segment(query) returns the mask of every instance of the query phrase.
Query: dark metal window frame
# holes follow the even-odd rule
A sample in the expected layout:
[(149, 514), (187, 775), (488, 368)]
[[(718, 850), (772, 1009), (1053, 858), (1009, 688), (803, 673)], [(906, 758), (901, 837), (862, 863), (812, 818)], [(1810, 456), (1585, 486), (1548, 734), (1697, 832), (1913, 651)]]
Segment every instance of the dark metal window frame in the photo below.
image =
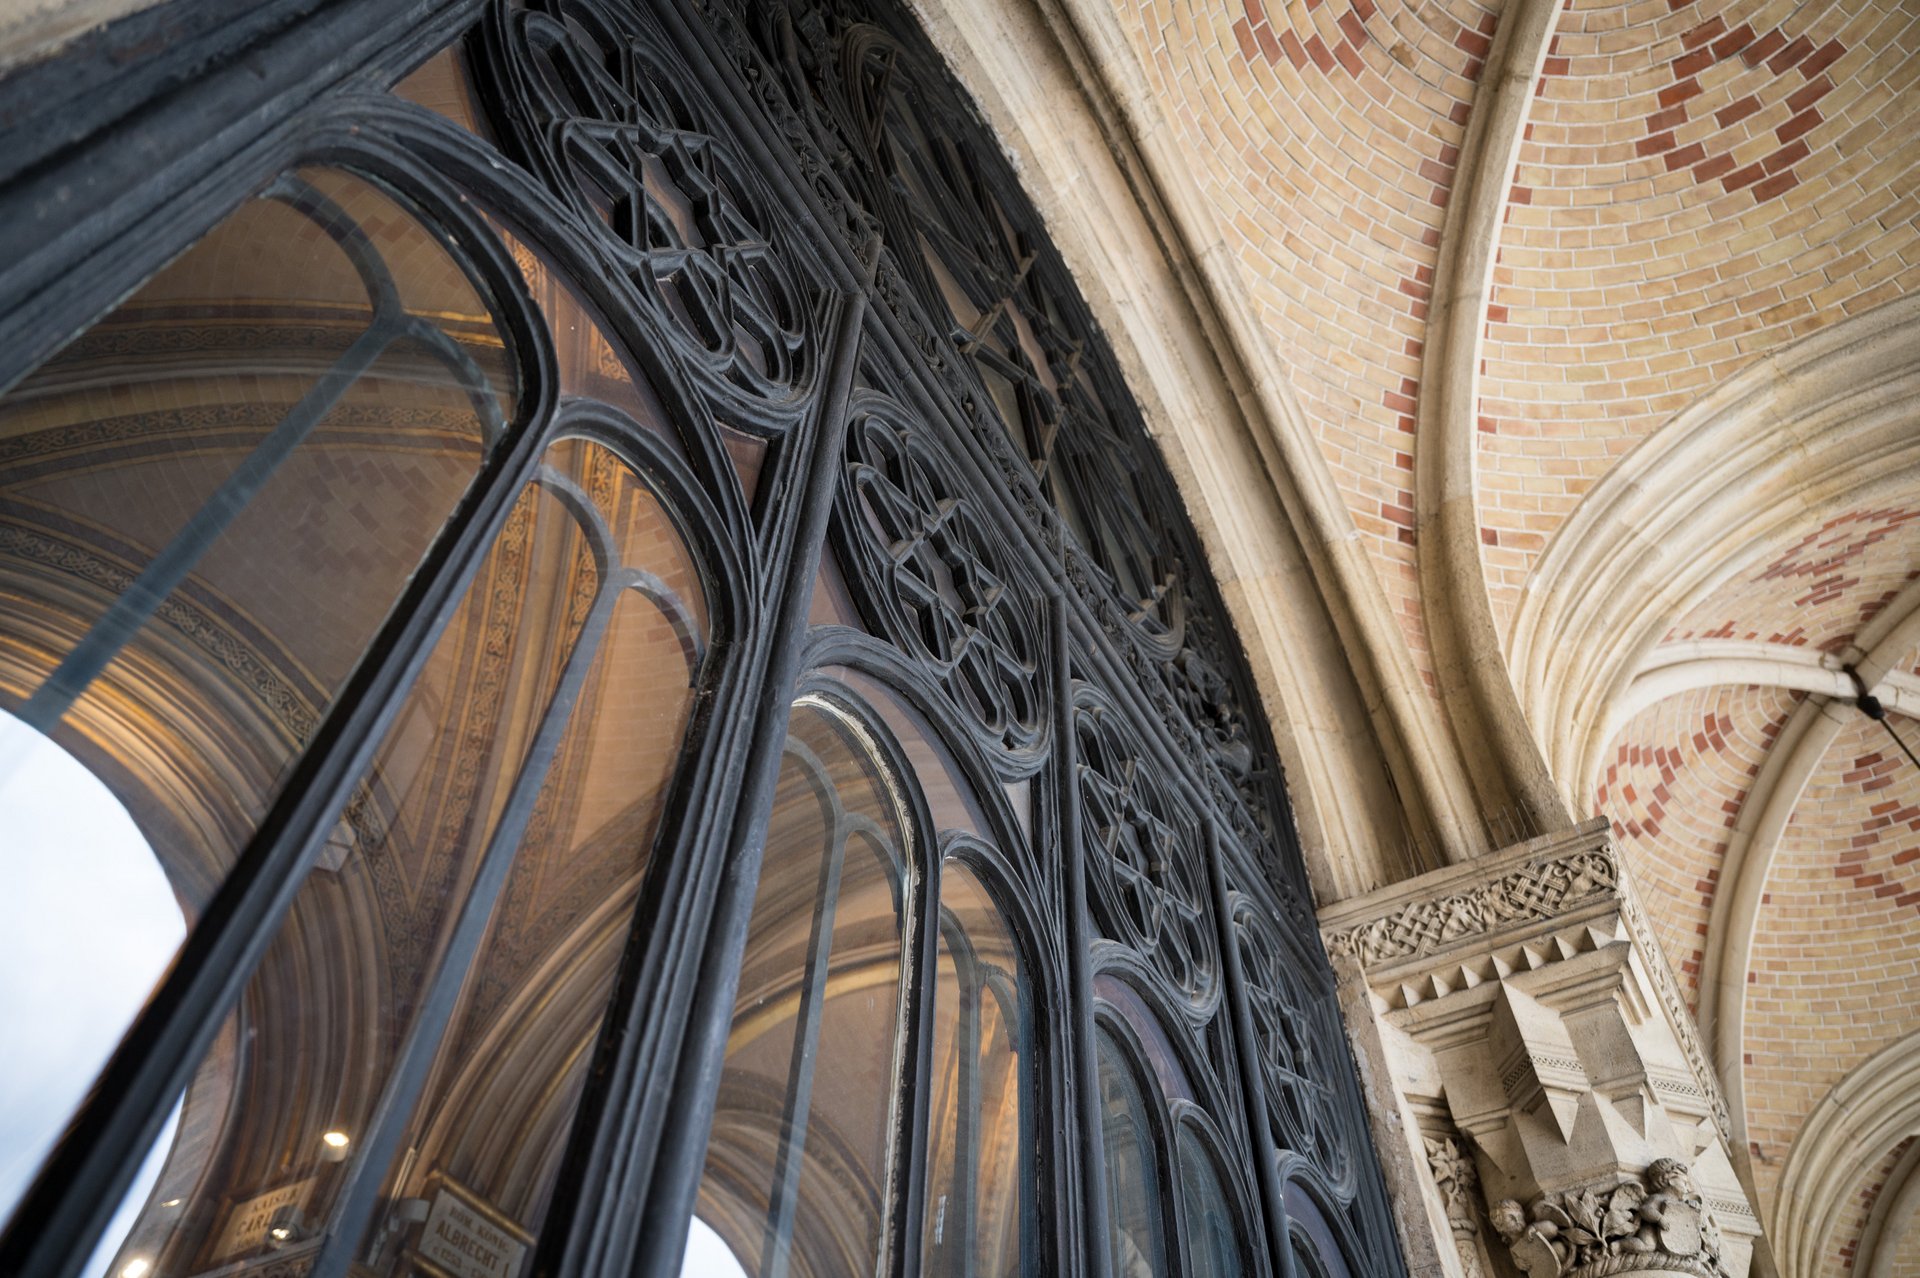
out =
[[(1286, 925), (1312, 999), (1332, 999), (1277, 786), (1270, 787), (1280, 853), (1224, 833), (1220, 779), (1176, 740), (1178, 711), (1149, 672), (1173, 650), (1157, 635), (1130, 646), (1077, 575), (1070, 533), (1035, 512), (1039, 486), (970, 425), (983, 411), (955, 373), (966, 352), (942, 336), (930, 340), (913, 247), (849, 241), (850, 217), (760, 85), (748, 88), (723, 13), (704, 21), (669, 4), (655, 17), (733, 144), (777, 195), (793, 241), (804, 245), (819, 369), (808, 411), (772, 443), (752, 510), (738, 496), (702, 390), (673, 354), (674, 339), (604, 284), (592, 236), (555, 192), (483, 141), (385, 92), (396, 79), (466, 32), (477, 63), (502, 57), (484, 0), (169, 0), (0, 81), (0, 390), (12, 385), (276, 176), (302, 164), (339, 165), (392, 189), (485, 281), (524, 378), (518, 413), (329, 713), (275, 805), (0, 1239), (0, 1272), (70, 1276), (83, 1263), (192, 1070), (285, 916), (328, 833), (511, 507), (555, 437), (582, 433), (617, 447), (676, 512), (708, 593), (709, 649), (699, 697), (533, 1269), (540, 1274), (675, 1273), (698, 1183), (791, 699), (829, 665), (861, 669), (928, 719), (994, 813), (995, 839), (966, 845), (1030, 965), (1034, 1081), (1037, 1249), (1056, 1273), (1106, 1278), (1103, 1181), (1093, 1055), (1094, 973), (1117, 964), (1152, 989), (1152, 967), (1120, 959), (1089, 917), (1074, 737), (1075, 681), (1096, 685), (1128, 719), (1168, 792), (1204, 816), (1204, 902), (1218, 930), (1222, 1015), (1185, 1016), (1183, 1052), (1204, 1041), (1232, 1061), (1197, 1107), (1167, 1119), (1196, 1124), (1264, 1240), (1271, 1274), (1292, 1278), (1285, 1187), (1300, 1178), (1346, 1232), (1341, 1250), (1398, 1266), (1361, 1123), (1360, 1240), (1309, 1160), (1272, 1150), (1234, 934), (1236, 902), (1250, 899)], [(842, 483), (850, 401), (870, 381), (926, 421), (1039, 620), (1038, 674), (1052, 753), (1011, 762), (988, 753), (936, 680), (895, 646), (852, 631), (808, 630), (813, 585), (828, 547), (845, 562), (852, 519)], [(602, 314), (664, 403), (685, 453), (601, 406), (560, 401), (551, 339), (510, 258), (477, 209), (522, 234)], [(913, 1048), (903, 1082), (889, 1262), (895, 1274), (918, 1274), (925, 1179), (930, 1000), (937, 927), (909, 931), (921, 977), (904, 1005)], [(1031, 781), (1031, 836), (1000, 810), (997, 781)], [(1359, 1092), (1338, 1045), (1327, 1045), (1341, 1107), (1357, 1116)], [(1196, 565), (1190, 600), (1225, 629), (1217, 594)], [(947, 846), (928, 825), (925, 881), (936, 883)], [(322, 1267), (343, 1268), (358, 1229), (329, 1244)], [(1189, 529), (1178, 557), (1200, 563)], [(937, 912), (937, 886), (912, 909)], [(1147, 487), (1171, 499), (1163, 470)], [(1232, 694), (1251, 701), (1244, 669)], [(367, 1187), (350, 1219), (372, 1210)]]

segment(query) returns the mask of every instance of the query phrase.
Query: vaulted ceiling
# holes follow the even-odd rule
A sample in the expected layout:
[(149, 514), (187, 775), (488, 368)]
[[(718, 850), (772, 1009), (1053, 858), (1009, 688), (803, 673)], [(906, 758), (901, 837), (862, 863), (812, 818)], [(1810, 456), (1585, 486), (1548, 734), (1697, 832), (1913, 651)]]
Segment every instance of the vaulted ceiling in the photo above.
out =
[[(1867, 687), (1910, 747), (1920, 746), (1920, 3), (1901, 0), (923, 0), (923, 16), (1013, 153), (1117, 344), (1184, 484), (1280, 727), (1317, 883), (1328, 897), (1596, 813), (1610, 817), (1670, 961), (1695, 1004), (1747, 1140), (1753, 1178), (1786, 1278), (1920, 1276), (1920, 770), (1854, 700)], [(0, 32), (17, 52), (144, 0), (34, 0)], [(1822, 1144), (1825, 1116), (1850, 1106), (1880, 1113), (1872, 1148)], [(1232, 398), (1180, 393), (1179, 364), (1218, 361)], [(1109, 215), (1122, 204), (1144, 209), (1144, 240)], [(1258, 484), (1280, 488), (1281, 524), (1260, 513)], [(1225, 414), (1251, 422), (1247, 438), (1208, 435)], [(1315, 676), (1336, 647), (1353, 685)], [(1075, 91), (1090, 101), (1097, 128), (1059, 107)], [(1156, 297), (1190, 298), (1188, 314), (1156, 313)]]
[[(1085, 139), (1058, 147), (994, 72), (983, 31), (1030, 43), (1045, 30), (1104, 119), (1105, 137), (1228, 354), (1295, 524), (1386, 749), (1416, 862), (1471, 855), (1511, 833), (1607, 814), (1740, 1113), (1763, 1216), (1787, 1226), (1783, 1274), (1920, 1273), (1918, 1095), (1835, 1175), (1832, 1150), (1795, 1147), (1818, 1110), (1920, 1053), (1920, 773), (1885, 727), (1856, 709), (1855, 673), (1887, 709), (1886, 723), (1920, 750), (1920, 48), (1920, 6), (1901, 0), (1039, 0), (1037, 20), (925, 6), (992, 115), (1070, 239), (1074, 205), (1112, 196), (1062, 172)], [(1115, 293), (1114, 327), (1140, 329), (1096, 229), (1078, 265), (1091, 294)], [(1335, 863), (1317, 881), (1341, 894), (1339, 835), (1306, 799)], [(1204, 469), (1174, 406), (1164, 424), (1170, 452)], [(1231, 526), (1214, 530), (1224, 577), (1242, 574)], [(1832, 1227), (1793, 1224), (1816, 1182)]]

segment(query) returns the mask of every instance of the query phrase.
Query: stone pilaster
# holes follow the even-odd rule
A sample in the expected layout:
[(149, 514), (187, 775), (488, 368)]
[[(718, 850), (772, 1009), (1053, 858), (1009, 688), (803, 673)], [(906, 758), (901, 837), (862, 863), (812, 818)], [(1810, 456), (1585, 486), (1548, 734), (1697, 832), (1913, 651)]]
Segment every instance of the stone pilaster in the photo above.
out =
[(1468, 1278), (1487, 1263), (1535, 1278), (1685, 1273), (1715, 1278), (1746, 1278), (1757, 1222), (1731, 1163), (1726, 1107), (1675, 980), (1646, 923), (1603, 819), (1335, 904), (1320, 919), (1338, 973), (1363, 985), (1402, 1111), (1415, 1116), (1418, 1131), (1409, 1132), (1454, 1235), (1447, 1271)]

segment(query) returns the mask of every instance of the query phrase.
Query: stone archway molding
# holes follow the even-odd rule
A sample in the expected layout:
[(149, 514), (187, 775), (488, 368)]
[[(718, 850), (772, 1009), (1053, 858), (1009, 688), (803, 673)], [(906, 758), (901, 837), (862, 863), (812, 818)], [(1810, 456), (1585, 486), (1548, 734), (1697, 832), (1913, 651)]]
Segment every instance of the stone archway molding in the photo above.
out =
[(1785, 1278), (1816, 1278), (1863, 1168), (1873, 1165), (1906, 1137), (1920, 1132), (1920, 1031), (1885, 1045), (1835, 1085), (1812, 1110), (1789, 1154), (1776, 1195), (1769, 1228), (1770, 1241)]
[(1553, 831), (1573, 824), (1572, 808), (1557, 786), (1528, 725), (1501, 650), (1483, 565), (1476, 471), (1481, 358), (1496, 253), (1529, 111), (1564, 0), (1512, 0), (1503, 11), (1473, 100), (1441, 237), (1421, 372), (1415, 438), (1417, 546), (1422, 605), (1441, 697), (1476, 794), (1487, 812), (1523, 810), (1534, 828)]
[(1456, 861), (1487, 847), (1473, 790), (1438, 708), (1426, 692), (1378, 577), (1267, 331), (1250, 307), (1238, 264), (1110, 6), (1095, 0), (991, 0), (978, 4), (914, 6), (935, 44), (965, 83), (1009, 154), (1095, 314), (1105, 328), (1194, 518), (1269, 705), (1295, 794), (1309, 865), (1323, 900), (1339, 899), (1426, 868), (1396, 854), (1410, 831)]
[(1895, 1278), (1902, 1250), (1910, 1238), (1920, 1244), (1920, 1166), (1920, 1142), (1916, 1142), (1894, 1166), (1875, 1199), (1855, 1254), (1854, 1272), (1866, 1278)]
[(1574, 788), (1593, 776), (1608, 741), (1599, 732), (1615, 702), (1622, 702), (1667, 628), (1689, 605), (1750, 566), (1752, 559), (1784, 533), (1825, 513), (1911, 491), (1920, 467), (1920, 296), (1915, 294), (1836, 323), (1762, 358), (1666, 423), (1600, 480), (1551, 539), (1523, 589), (1508, 646), (1508, 662), (1522, 706), (1557, 782), (1577, 804)]
[[(1778, 644), (1735, 640), (1692, 640), (1658, 645), (1651, 653), (1623, 697), (1610, 706), (1605, 723), (1594, 732), (1603, 745), (1611, 745), (1636, 715), (1662, 700), (1696, 690), (1725, 685), (1773, 687), (1849, 700), (1855, 695), (1844, 655)], [(1874, 691), (1888, 710), (1920, 721), (1920, 677), (1895, 669), (1884, 675)], [(1601, 777), (1596, 771), (1585, 776), (1585, 792), (1592, 792)], [(1606, 752), (1589, 750), (1582, 757), (1605, 760)]]
[[(1856, 716), (1850, 679), (1838, 695), (1814, 692), (1791, 712), (1746, 796), (1729, 837), (1710, 914), (1699, 992), (1699, 1021), (1727, 1097), (1736, 1134), (1736, 1151), (1746, 1152), (1744, 1113), (1744, 1015), (1748, 968), (1767, 883), (1779, 843), (1804, 790), (1840, 732)], [(1854, 644), (1837, 656), (1843, 664), (1852, 664), (1872, 693), (1887, 702), (1906, 696), (1913, 680), (1902, 676), (1896, 686), (1891, 678), (1920, 641), (1920, 578), (1908, 584), (1855, 638)]]

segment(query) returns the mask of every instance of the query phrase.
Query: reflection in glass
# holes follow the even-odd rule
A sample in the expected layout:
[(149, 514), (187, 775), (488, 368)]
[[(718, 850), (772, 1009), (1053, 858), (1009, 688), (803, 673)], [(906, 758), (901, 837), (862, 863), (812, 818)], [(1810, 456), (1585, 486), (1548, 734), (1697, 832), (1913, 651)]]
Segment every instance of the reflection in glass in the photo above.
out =
[[(49, 956), (0, 967), (0, 1008), (41, 999), (69, 979), (86, 983), (54, 1033), (10, 1036), (33, 1046), (31, 1063), (0, 1048), (0, 1217), (4, 1214), (221, 882), (512, 412), (519, 390), (490, 302), (434, 234), (374, 184), (336, 170), (306, 169), (276, 181), (0, 399), (0, 705), (9, 738), (32, 745), (0, 749), (0, 818), (9, 891), (2, 909), (38, 920), (0, 943), (27, 947), (72, 904), (82, 862), (117, 857), (87, 884), (101, 895)], [(73, 765), (55, 790), (41, 776), (53, 749)], [(64, 1079), (56, 1095), (15, 1071), (50, 1071)], [(56, 797), (58, 813), (32, 818), (29, 805)], [(119, 833), (79, 833), (87, 823), (112, 821)], [(36, 828), (57, 847), (13, 835)]]
[(967, 863), (949, 856), (942, 865), (941, 926), (934, 998), (934, 1029), (928, 1187), (924, 1242), (925, 1272), (931, 1275), (990, 1278), (1037, 1272), (1031, 1125), (1033, 1121), (1030, 988), (1011, 932), (998, 907)]
[(1096, 1026), (1096, 1044), (1105, 1158), (1108, 1235), (1113, 1278), (1153, 1278), (1170, 1272), (1156, 1148), (1146, 1097), (1125, 1050), (1109, 1028)]
[[(121, 1204), (110, 1220), (81, 1271), (80, 1278), (105, 1278), (109, 1273), (126, 1237), (136, 1223), (142, 1208), (148, 1199), (178, 1132), (183, 1103), (176, 1102), (163, 1125), (160, 1133), (143, 1159)], [(125, 1278), (130, 1268), (141, 1276), (152, 1272), (152, 1258), (132, 1250), (121, 1263), (119, 1273)]]
[(439, 114), (465, 130), (489, 141), (493, 139), (492, 131), (485, 122), (460, 44), (456, 42), (429, 58), (392, 86), (393, 93)]
[(785, 760), (778, 781), (696, 1214), (753, 1278), (833, 1278), (874, 1273), (881, 1259), (900, 1037), (902, 898), (911, 854), (903, 805), (859, 723), (829, 700), (803, 696), (790, 717)]
[[(690, 707), (706, 629), (700, 582), (665, 511), (630, 468), (603, 445), (573, 438), (551, 447), (535, 483), (520, 495), (269, 950), (188, 1089), (180, 1136), (121, 1255), (154, 1257), (155, 1274), (195, 1273), (265, 1257), (307, 1265), (330, 1227), (352, 1239), (351, 1221), (332, 1224), (352, 1191), (385, 1190), (354, 1258), (378, 1273), (399, 1272), (424, 1257), (447, 1219), (504, 1256), (530, 1253), (577, 1098)], [(406, 1128), (376, 1125), (382, 1111)]]
[(1243, 1271), (1237, 1226), (1218, 1165), (1210, 1151), (1188, 1126), (1179, 1129), (1177, 1154), (1186, 1232), (1186, 1272), (1189, 1278), (1239, 1278)]
[(1101, 972), (1093, 978), (1094, 997), (1110, 1007), (1124, 1019), (1135, 1034), (1163, 1098), (1169, 1101), (1193, 1099), (1193, 1089), (1181, 1060), (1158, 1015), (1153, 1011), (1134, 985), (1111, 972)]
[(1289, 1180), (1281, 1191), (1292, 1231), (1291, 1246), (1297, 1278), (1352, 1278), (1352, 1271), (1344, 1259), (1342, 1249), (1328, 1220), (1314, 1199), (1297, 1180)]

